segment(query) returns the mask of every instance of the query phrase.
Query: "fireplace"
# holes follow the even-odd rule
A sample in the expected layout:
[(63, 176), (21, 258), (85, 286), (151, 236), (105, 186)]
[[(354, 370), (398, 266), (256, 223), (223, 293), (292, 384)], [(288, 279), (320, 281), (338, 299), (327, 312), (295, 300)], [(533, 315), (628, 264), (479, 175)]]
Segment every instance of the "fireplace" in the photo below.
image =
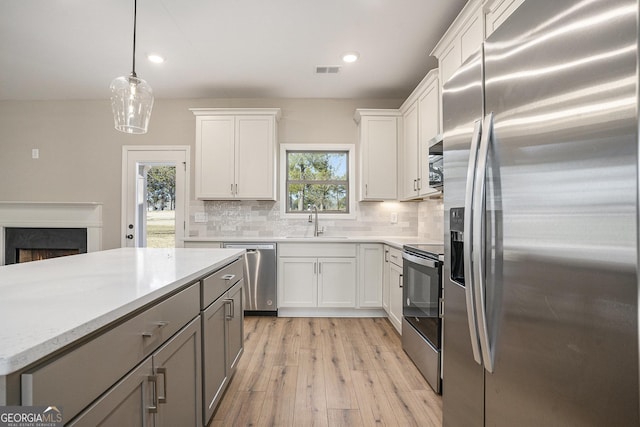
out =
[(18, 227), (6, 227), (5, 232), (5, 264), (10, 264), (26, 262), (76, 254), (87, 252), (87, 228), (40, 228)]
[[(72, 254), (90, 252), (102, 250), (102, 204), (95, 202), (10, 202), (0, 201), (0, 266), (6, 264)], [(16, 232), (18, 237), (13, 236)]]

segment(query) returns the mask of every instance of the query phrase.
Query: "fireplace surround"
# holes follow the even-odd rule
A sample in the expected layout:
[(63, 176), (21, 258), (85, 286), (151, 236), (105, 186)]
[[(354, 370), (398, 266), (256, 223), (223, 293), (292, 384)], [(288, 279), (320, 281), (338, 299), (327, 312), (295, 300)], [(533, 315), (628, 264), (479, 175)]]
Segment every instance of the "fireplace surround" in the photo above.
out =
[[(35, 229), (62, 229), (64, 233), (70, 229), (81, 229), (84, 234), (85, 247), (73, 248), (82, 252), (90, 252), (102, 250), (102, 204), (94, 202), (70, 202), (66, 203), (54, 202), (0, 202), (0, 265), (4, 265), (8, 257), (8, 252), (15, 252), (16, 248), (8, 248), (6, 244), (11, 243), (6, 236), (8, 229), (16, 228)], [(60, 254), (67, 249), (68, 244), (58, 247), (50, 247), (37, 246), (22, 247), (26, 249), (56, 250), (55, 254)], [(31, 257), (31, 253), (24, 253), (24, 257)], [(83, 240), (82, 236), (75, 236), (78, 240)], [(36, 253), (36, 257), (41, 256)]]

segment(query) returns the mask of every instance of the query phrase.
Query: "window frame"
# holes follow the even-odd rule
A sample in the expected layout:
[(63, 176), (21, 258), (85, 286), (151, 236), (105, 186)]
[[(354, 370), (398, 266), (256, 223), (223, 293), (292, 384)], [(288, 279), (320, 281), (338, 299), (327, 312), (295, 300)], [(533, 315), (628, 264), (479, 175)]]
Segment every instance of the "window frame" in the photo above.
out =
[(281, 215), (286, 218), (307, 218), (309, 214), (307, 211), (301, 212), (287, 212), (287, 183), (288, 179), (287, 160), (287, 151), (301, 152), (312, 151), (335, 152), (346, 152), (348, 157), (347, 166), (347, 180), (348, 184), (347, 189), (348, 213), (338, 213), (334, 212), (328, 213), (319, 211), (318, 215), (325, 219), (356, 219), (355, 186), (356, 173), (355, 170), (355, 144), (293, 144), (289, 143), (287, 144), (280, 144), (280, 190), (281, 210)]

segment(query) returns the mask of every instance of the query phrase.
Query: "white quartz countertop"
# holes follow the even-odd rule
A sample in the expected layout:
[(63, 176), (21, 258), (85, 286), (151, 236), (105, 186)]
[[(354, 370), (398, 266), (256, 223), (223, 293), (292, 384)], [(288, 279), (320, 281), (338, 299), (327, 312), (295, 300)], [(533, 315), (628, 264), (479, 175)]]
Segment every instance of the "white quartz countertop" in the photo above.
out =
[(360, 243), (379, 243), (386, 244), (401, 249), (404, 244), (442, 244), (442, 242), (438, 242), (415, 236), (339, 236), (323, 235), (318, 237), (308, 236), (267, 237), (191, 237), (183, 239), (186, 242), (248, 242), (258, 243), (265, 242), (288, 243)]
[(208, 273), (230, 262), (245, 251), (240, 249), (146, 249), (124, 248), (0, 267), (0, 375), (6, 375), (16, 371), (121, 318)]

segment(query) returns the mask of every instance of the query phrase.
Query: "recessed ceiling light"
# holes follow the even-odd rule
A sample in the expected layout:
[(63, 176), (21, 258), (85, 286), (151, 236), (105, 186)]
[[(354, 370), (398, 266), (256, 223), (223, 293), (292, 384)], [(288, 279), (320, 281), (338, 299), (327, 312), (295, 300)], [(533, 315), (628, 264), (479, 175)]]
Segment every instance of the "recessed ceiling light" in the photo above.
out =
[(360, 55), (356, 52), (350, 52), (343, 54), (342, 59), (342, 60), (347, 63), (352, 63), (358, 60), (359, 56)]
[(160, 64), (161, 63), (165, 62), (165, 58), (157, 54), (152, 53), (147, 55), (148, 60), (154, 63)]

